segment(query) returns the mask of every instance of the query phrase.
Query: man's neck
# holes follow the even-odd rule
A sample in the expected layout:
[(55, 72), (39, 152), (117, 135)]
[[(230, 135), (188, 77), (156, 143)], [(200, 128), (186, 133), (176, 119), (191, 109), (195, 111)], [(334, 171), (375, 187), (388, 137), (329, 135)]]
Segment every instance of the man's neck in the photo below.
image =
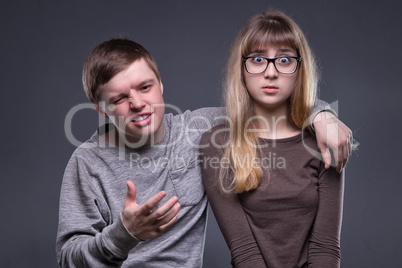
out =
[(158, 132), (153, 135), (147, 136), (143, 136), (141, 139), (135, 138), (127, 134), (122, 133), (118, 131), (116, 127), (111, 128), (107, 129), (104, 133), (99, 133), (100, 138), (114, 146), (119, 147), (126, 146), (130, 148), (139, 148), (147, 146), (151, 146), (161, 141), (163, 137), (164, 133), (164, 129), (163, 124)]

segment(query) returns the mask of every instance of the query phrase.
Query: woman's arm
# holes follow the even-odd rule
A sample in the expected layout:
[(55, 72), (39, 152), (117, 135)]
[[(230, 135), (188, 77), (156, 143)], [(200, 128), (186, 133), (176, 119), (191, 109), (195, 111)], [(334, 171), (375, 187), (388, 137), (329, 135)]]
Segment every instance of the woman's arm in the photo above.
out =
[(333, 168), (326, 169), (322, 166), (319, 178), (318, 192), (319, 196), (319, 206), (312, 230), (309, 244), (308, 259), (309, 267), (324, 267), (329, 268), (336, 267), (340, 267), (340, 238), (342, 217), (343, 205), (344, 179), (344, 173), (339, 173)]
[[(218, 224), (222, 233), (231, 252), (233, 267), (264, 267), (266, 266), (258, 246), (255, 240), (250, 228), (240, 200), (236, 194), (225, 194), (220, 191), (218, 181), (219, 168), (224, 162), (219, 162), (221, 150), (214, 148), (210, 142), (207, 148), (200, 149), (200, 158), (202, 165), (202, 175), (204, 184), (208, 198)], [(203, 137), (202, 144), (205, 144), (205, 134)]]

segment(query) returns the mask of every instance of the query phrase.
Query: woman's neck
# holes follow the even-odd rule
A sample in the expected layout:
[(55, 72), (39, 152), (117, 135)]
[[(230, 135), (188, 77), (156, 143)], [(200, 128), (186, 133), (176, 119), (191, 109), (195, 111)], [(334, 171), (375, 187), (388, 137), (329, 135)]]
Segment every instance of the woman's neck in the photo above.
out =
[(279, 139), (291, 137), (301, 133), (301, 130), (290, 121), (288, 110), (288, 105), (286, 104), (276, 107), (272, 108), (262, 107), (255, 103), (254, 107), (255, 115), (257, 120), (255, 121), (258, 129), (258, 136), (262, 138), (273, 139)]

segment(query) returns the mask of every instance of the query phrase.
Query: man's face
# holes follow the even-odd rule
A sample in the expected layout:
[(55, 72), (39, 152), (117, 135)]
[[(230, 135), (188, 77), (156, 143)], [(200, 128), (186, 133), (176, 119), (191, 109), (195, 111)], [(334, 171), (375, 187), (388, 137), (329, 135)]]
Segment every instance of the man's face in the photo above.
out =
[(104, 103), (104, 108), (105, 116), (109, 118), (118, 129), (120, 136), (123, 136), (130, 143), (145, 144), (149, 144), (153, 141), (157, 142), (161, 140), (164, 134), (163, 119), (164, 114), (163, 87), (162, 83), (157, 78), (155, 74), (143, 58), (132, 63), (124, 70), (115, 75), (109, 82), (100, 87), (100, 101)]

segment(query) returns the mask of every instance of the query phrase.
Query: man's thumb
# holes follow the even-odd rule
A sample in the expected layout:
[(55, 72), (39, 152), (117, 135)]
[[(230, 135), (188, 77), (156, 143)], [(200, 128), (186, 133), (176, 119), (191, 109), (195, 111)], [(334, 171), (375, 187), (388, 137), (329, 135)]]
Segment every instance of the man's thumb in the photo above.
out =
[(136, 194), (136, 188), (133, 182), (132, 181), (128, 181), (126, 182), (127, 188), (127, 193), (126, 197), (125, 202), (135, 202)]

